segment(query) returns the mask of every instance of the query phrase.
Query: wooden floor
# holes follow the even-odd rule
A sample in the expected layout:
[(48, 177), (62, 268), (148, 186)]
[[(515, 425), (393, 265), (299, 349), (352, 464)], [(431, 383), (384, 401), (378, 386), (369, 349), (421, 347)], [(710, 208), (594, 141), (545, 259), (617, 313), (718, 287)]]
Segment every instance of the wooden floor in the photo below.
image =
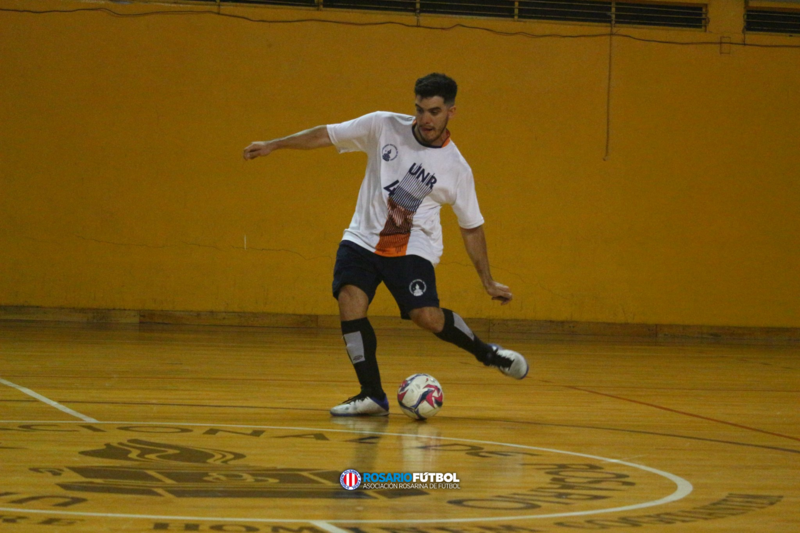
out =
[[(394, 406), (390, 417), (381, 419), (332, 419), (327, 409), (356, 392), (356, 380), (340, 337), (332, 330), (155, 326), (95, 326), (0, 321), (0, 532), (162, 531), (416, 533), (623, 531), (796, 533), (800, 525), (800, 346), (692, 342), (646, 343), (613, 339), (507, 337), (493, 340), (527, 355), (532, 368), (528, 378), (518, 383), (476, 363), (472, 357), (424, 332), (378, 331), (383, 382), (390, 396), (404, 377), (421, 371), (434, 375), (442, 384), (446, 397), (440, 414), (426, 422), (411, 421)], [(344, 491), (338, 480), (343, 471), (351, 468), (363, 473), (455, 473), (459, 481), (445, 488), (436, 484), (380, 485), (368, 490)]]

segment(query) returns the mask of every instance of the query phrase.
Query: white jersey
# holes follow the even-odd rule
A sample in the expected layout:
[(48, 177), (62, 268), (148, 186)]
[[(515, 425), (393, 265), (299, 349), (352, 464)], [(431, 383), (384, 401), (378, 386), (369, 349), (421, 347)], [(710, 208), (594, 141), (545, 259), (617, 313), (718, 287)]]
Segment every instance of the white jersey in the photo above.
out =
[(390, 257), (417, 255), (438, 265), (443, 249), (442, 231), (439, 214), (442, 204), (451, 204), (461, 228), (469, 229), (481, 226), (484, 222), (478, 203), (471, 169), (453, 142), (449, 140), (440, 148), (424, 146), (416, 140), (413, 132), (414, 116), (385, 112), (374, 112), (344, 123), (327, 126), (329, 137), (339, 152), (363, 151), (368, 155), (368, 162), (351, 223), (344, 233), (343, 239), (353, 242), (381, 256)]

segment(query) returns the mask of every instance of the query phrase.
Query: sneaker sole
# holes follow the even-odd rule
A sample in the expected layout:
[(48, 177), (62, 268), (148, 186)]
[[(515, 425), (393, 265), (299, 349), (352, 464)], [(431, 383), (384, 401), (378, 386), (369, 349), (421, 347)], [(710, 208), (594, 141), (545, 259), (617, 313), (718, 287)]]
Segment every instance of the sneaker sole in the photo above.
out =
[(388, 412), (378, 413), (361, 413), (347, 414), (343, 413), (341, 414), (330, 412), (330, 415), (336, 417), (371, 417), (388, 416), (389, 414)]

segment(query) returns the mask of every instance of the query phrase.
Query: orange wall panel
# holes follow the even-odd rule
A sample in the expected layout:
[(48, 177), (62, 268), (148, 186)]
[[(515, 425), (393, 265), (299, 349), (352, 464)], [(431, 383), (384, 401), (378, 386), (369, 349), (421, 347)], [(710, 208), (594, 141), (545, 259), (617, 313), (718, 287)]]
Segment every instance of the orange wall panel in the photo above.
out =
[[(234, 6), (222, 12), (274, 22), (260, 23), (209, 14), (115, 18), (98, 11), (54, 14), (0, 13), (0, 125), (0, 305), (336, 314), (329, 287), (337, 243), (351, 216), (366, 160), (363, 154), (337, 155), (333, 149), (279, 153), (245, 164), (240, 153), (247, 144), (378, 110), (413, 112), (413, 80), (431, 71), (444, 71), (459, 81), (458, 115), (451, 125), (453, 137), (475, 172), (495, 278), (511, 286), (516, 300), (499, 308), (483, 292), (463, 248), (453, 214), (444, 209), (445, 252), (438, 272), (442, 304), (468, 317), (743, 326), (800, 327), (800, 146), (800, 38), (748, 35), (748, 43), (787, 44), (795, 48), (742, 47), (741, 29), (711, 25), (708, 32), (625, 28), (609, 43), (608, 27), (453, 18), (421, 19), (423, 25), (444, 27), (460, 23), (497, 31), (461, 27), (446, 30), (417, 27), (412, 16)], [(36, 10), (106, 8), (125, 13), (204, 10), (207, 6), (0, 0), (0, 7)], [(712, 20), (738, 21), (733, 2), (712, 2), (708, 8)], [(396, 315), (394, 303), (383, 289), (373, 305), (373, 314)], [(732, 37), (730, 54), (712, 43), (724, 35)]]

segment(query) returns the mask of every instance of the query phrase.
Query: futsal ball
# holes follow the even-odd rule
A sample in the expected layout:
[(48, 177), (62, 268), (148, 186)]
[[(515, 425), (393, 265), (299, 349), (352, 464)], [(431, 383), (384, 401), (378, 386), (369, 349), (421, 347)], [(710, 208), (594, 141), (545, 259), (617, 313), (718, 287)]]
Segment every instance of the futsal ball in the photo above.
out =
[(438, 381), (433, 376), (421, 373), (410, 376), (400, 385), (397, 396), (399, 405), (403, 413), (413, 419), (422, 420), (435, 416), (443, 406), (443, 391)]

